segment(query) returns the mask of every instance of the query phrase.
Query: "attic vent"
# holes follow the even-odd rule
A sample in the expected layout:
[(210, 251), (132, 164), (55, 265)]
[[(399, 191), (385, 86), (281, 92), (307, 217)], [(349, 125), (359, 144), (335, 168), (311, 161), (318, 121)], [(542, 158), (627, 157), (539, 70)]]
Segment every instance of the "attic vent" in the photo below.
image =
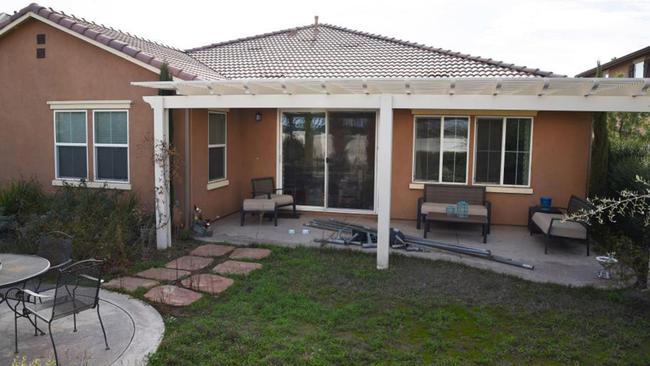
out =
[(249, 51), (260, 51), (264, 48), (260, 46), (251, 46), (246, 49)]
[(45, 44), (46, 42), (46, 35), (44, 34), (37, 34), (36, 37), (36, 43), (40, 45), (41, 44)]

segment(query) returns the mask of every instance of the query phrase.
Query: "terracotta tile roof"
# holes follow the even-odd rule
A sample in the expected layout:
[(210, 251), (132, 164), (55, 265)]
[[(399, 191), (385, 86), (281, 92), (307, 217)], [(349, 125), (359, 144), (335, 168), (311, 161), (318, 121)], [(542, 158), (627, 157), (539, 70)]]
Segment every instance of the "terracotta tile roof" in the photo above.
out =
[(209, 66), (222, 75), (230, 79), (263, 78), (372, 78), (409, 77), (420, 78), (457, 77), (550, 77), (561, 76), (553, 73), (459, 53), (373, 34), (365, 33), (327, 24), (319, 24), (283, 30), (187, 50), (188, 54)]
[(187, 54), (181, 50), (137, 37), (131, 34), (93, 23), (62, 12), (33, 3), (10, 16), (0, 21), (0, 29), (26, 14), (31, 12), (69, 29), (81, 35), (124, 53), (129, 56), (159, 69), (165, 60), (168, 64), (170, 72), (176, 77), (185, 80), (202, 79), (207, 80), (224, 79), (218, 73)]

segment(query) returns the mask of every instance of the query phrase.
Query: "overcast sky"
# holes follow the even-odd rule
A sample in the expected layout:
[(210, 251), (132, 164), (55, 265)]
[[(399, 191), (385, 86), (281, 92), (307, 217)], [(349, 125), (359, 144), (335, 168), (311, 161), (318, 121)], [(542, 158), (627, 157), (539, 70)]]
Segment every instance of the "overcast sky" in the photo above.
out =
[[(595, 66), (596, 60), (606, 61), (650, 45), (650, 0), (495, 0), (477, 1), (455, 0), (367, 0), (328, 0), (314, 1), (266, 0), (256, 1), (238, 0), (216, 1), (182, 0), (115, 0), (107, 1), (71, 0), (39, 0), (40, 4), (141, 36), (183, 49), (312, 23), (314, 15), (319, 15), (322, 22), (425, 44), (541, 69), (571, 76)], [(1, 0), (0, 11), (11, 13), (29, 4), (29, 0)]]

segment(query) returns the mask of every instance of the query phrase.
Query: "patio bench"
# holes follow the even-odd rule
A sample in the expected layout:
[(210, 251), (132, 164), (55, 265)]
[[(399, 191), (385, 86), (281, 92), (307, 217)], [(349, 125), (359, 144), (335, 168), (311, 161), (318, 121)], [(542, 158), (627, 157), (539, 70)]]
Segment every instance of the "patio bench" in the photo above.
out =
[(258, 198), (256, 199), (244, 199), (240, 213), (240, 226), (244, 226), (245, 218), (246, 213), (260, 213), (260, 220), (266, 214), (273, 214), (274, 225), (277, 226), (278, 206), (275, 201), (271, 199), (266, 199)]
[[(593, 209), (593, 206), (588, 202), (572, 194), (566, 208), (560, 207), (546, 207), (548, 208), (532, 207), (529, 210), (529, 222), (528, 224), (530, 235), (537, 232), (541, 232), (548, 238), (563, 238), (584, 241), (587, 247), (587, 256), (590, 256), (590, 236), (589, 227), (587, 223), (581, 221), (564, 219), (567, 216), (580, 211)], [(548, 251), (548, 239), (545, 243), (545, 255)]]
[[(423, 196), (418, 199), (417, 206), (417, 229), (420, 229), (422, 223), (425, 222), (425, 230), (428, 229), (428, 223), (432, 221), (477, 223), (482, 225), (483, 235), (483, 241), (486, 242), (486, 236), (490, 233), (491, 219), (491, 203), (485, 199), (485, 186), (479, 186), (446, 185), (442, 184), (425, 184)], [(446, 215), (447, 207), (452, 204), (456, 204), (460, 201), (464, 201), (468, 203), (468, 217), (464, 218)]]

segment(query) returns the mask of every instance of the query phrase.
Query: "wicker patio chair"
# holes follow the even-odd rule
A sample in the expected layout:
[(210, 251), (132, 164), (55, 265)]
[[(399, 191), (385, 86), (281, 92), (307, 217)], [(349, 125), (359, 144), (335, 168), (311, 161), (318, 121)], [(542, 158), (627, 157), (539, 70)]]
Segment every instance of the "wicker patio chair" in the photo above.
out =
[[(107, 340), (106, 332), (101, 317), (99, 309), (99, 292), (102, 281), (101, 280), (103, 261), (92, 259), (77, 262), (58, 271), (58, 278), (52, 295), (39, 294), (26, 289), (14, 288), (18, 296), (24, 297), (21, 301), (23, 316), (28, 317), (32, 315), (48, 324), (48, 330), (54, 352), (56, 364), (58, 366), (59, 362), (56, 346), (52, 332), (52, 324), (57, 320), (72, 316), (74, 324), (73, 332), (77, 332), (76, 315), (87, 310), (96, 309), (98, 318), (105, 342), (106, 350), (110, 349)], [(35, 298), (43, 299), (43, 302), (28, 301)]]
[[(529, 221), (530, 223), (529, 228), (531, 236), (536, 230), (542, 233), (548, 238), (562, 238), (578, 240), (586, 243), (588, 257), (590, 254), (590, 234), (589, 225), (585, 222), (566, 219), (566, 216), (584, 210), (590, 210), (594, 208), (589, 202), (574, 195), (572, 195), (569, 200), (567, 207), (551, 207), (549, 208), (553, 213), (539, 211), (532, 214)], [(548, 239), (545, 242), (545, 254), (548, 254)]]
[(261, 178), (255, 178), (251, 180), (252, 186), (252, 197), (259, 199), (270, 199), (274, 201), (277, 208), (292, 206), (294, 217), (296, 214), (296, 205), (293, 193), (281, 188), (275, 188), (274, 177), (263, 177)]

